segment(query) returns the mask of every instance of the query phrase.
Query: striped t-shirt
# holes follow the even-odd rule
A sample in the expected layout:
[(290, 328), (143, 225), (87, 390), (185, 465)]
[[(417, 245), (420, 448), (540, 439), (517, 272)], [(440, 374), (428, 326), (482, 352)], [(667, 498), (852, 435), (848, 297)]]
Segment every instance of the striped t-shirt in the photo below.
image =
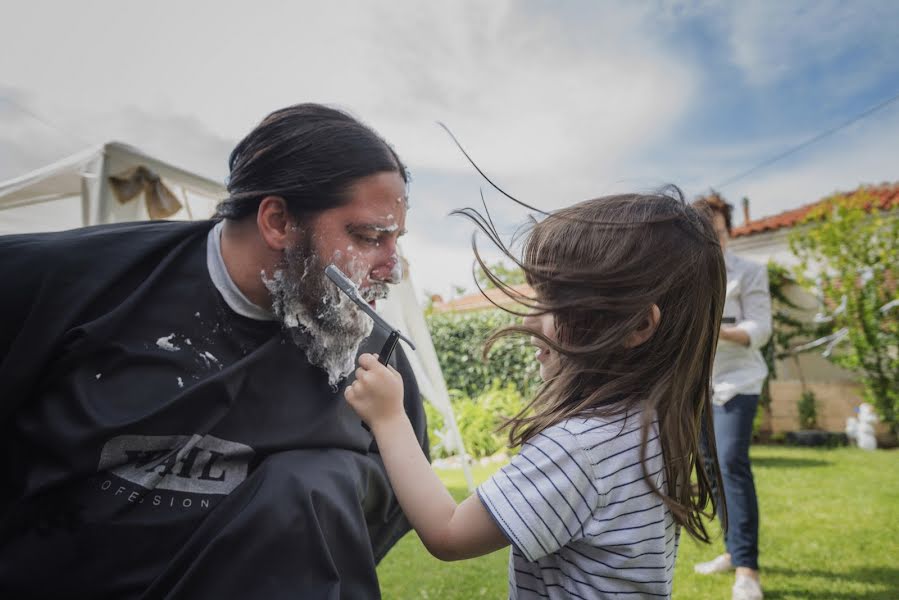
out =
[[(521, 452), (477, 490), (480, 499), (512, 544), (510, 563), (510, 598), (524, 599), (539, 598), (670, 598), (680, 531), (669, 510), (644, 480), (640, 464), (640, 414), (631, 414), (627, 417), (570, 419), (545, 429), (522, 446)], [(664, 493), (666, 480), (657, 430), (653, 425), (649, 431), (646, 457), (647, 471)]]

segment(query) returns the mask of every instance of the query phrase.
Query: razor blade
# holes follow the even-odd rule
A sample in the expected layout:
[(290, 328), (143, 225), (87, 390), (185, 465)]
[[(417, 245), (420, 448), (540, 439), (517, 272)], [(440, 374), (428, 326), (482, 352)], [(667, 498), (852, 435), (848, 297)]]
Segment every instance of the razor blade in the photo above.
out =
[(388, 338), (379, 355), (379, 361), (386, 365), (399, 339), (407, 343), (411, 349), (415, 351), (415, 345), (410, 340), (389, 324), (363, 299), (356, 285), (335, 265), (331, 264), (325, 268), (325, 275), (364, 312), (372, 319), (375, 325), (388, 334)]

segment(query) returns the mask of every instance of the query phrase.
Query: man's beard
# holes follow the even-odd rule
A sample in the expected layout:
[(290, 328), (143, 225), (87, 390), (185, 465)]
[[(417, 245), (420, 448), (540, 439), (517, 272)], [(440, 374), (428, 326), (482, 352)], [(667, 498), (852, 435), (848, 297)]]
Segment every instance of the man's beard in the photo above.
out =
[[(327, 371), (329, 384), (335, 389), (339, 382), (353, 371), (356, 355), (361, 342), (370, 335), (373, 325), (371, 318), (362, 311), (326, 277), (321, 259), (304, 236), (304, 240), (285, 251), (284, 260), (271, 278), (262, 278), (272, 297), (272, 310), (282, 322), (296, 344), (305, 350), (309, 362)], [(366, 301), (384, 298), (388, 295), (387, 284), (379, 283), (359, 292)], [(361, 280), (363, 273), (346, 273), (354, 281)]]

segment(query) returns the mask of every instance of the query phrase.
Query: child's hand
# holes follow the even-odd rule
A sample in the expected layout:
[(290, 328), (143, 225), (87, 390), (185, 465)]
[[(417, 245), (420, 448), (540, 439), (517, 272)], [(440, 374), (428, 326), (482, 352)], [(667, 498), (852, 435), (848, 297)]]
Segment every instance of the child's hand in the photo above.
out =
[(377, 355), (364, 354), (359, 357), (359, 367), (356, 371), (356, 381), (345, 390), (345, 399), (359, 416), (373, 429), (379, 424), (390, 420), (398, 416), (406, 416), (403, 401), (403, 383), (401, 375), (394, 369), (378, 362)]

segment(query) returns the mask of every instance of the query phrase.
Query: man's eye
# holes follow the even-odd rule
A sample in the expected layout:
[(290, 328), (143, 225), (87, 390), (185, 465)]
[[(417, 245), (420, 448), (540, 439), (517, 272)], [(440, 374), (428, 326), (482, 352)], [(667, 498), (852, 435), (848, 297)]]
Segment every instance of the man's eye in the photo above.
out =
[(375, 237), (363, 235), (357, 235), (357, 240), (364, 244), (375, 245), (380, 241), (378, 237)]

